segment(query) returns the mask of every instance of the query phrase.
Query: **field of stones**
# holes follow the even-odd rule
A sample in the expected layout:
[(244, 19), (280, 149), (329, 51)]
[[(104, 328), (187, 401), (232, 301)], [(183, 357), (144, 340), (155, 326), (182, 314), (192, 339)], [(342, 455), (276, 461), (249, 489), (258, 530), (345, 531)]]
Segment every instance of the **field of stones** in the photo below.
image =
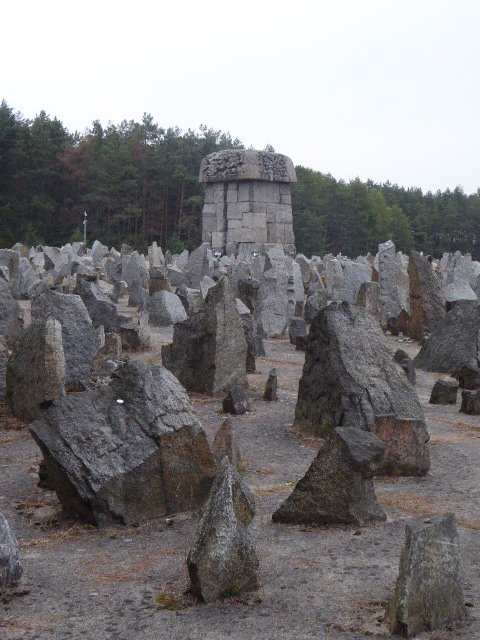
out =
[(480, 374), (478, 355), (480, 264), (456, 253), (436, 260), (415, 252), (404, 257), (390, 241), (380, 245), (377, 255), (356, 258), (288, 256), (280, 245), (268, 245), (254, 253), (242, 246), (226, 255), (214, 255), (206, 243), (191, 253), (166, 254), (154, 243), (145, 257), (124, 244), (119, 252), (101, 244), (0, 248), (0, 640), (179, 639), (309, 638), (347, 640), (399, 636), (435, 640), (480, 638)]

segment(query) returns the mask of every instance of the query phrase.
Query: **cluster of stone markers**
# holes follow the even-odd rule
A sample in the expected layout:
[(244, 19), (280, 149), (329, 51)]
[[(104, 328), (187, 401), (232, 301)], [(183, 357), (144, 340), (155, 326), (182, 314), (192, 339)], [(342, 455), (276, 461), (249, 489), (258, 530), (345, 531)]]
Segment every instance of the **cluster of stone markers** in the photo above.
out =
[[(114, 523), (137, 524), (140, 520), (204, 506), (187, 562), (193, 589), (205, 602), (258, 587), (258, 560), (248, 526), (254, 515), (254, 500), (235, 469), (240, 457), (228, 422), (222, 425), (212, 449), (189, 402), (187, 391), (222, 397), (225, 412), (241, 415), (249, 410), (247, 373), (255, 371), (255, 359), (265, 355), (262, 339), (287, 335), (298, 350), (306, 351), (295, 414), (296, 430), (324, 437), (325, 443), (303, 478), (272, 516), (275, 523), (364, 525), (386, 519), (373, 490), (374, 475), (424, 475), (429, 471), (428, 432), (414, 387), (416, 367), (447, 374), (433, 389), (431, 402), (456, 403), (457, 387), (463, 388), (462, 412), (480, 413), (480, 374), (477, 336), (480, 326), (479, 288), (480, 264), (456, 253), (435, 261), (416, 252), (406, 258), (389, 241), (379, 246), (378, 254), (351, 260), (342, 256), (307, 257), (287, 255), (284, 244), (230, 247), (227, 254), (215, 257), (208, 243), (174, 256), (153, 244), (145, 257), (124, 244), (119, 252), (96, 241), (90, 249), (79, 243), (58, 248), (20, 245), (0, 251), (0, 396), (15, 416), (30, 423), (30, 432), (43, 453), (42, 485), (54, 489), (67, 514), (98, 526)], [(453, 515), (408, 524), (395, 597), (388, 609), (392, 632), (410, 636), (464, 617), (457, 534)], [(0, 518), (0, 576), (2, 588), (19, 580), (22, 573), (16, 541), (4, 518)], [(173, 325), (173, 341), (162, 349), (163, 367), (128, 359), (129, 352), (148, 350), (150, 327)], [(384, 330), (422, 340), (423, 346), (413, 363), (403, 350), (391, 356)], [(263, 400), (276, 401), (277, 375), (272, 369)], [(138, 313), (122, 317), (116, 303), (126, 298)], [(31, 323), (27, 319), (20, 301), (31, 300)], [(219, 167), (206, 172), (218, 182)], [(221, 171), (239, 169), (227, 163)]]

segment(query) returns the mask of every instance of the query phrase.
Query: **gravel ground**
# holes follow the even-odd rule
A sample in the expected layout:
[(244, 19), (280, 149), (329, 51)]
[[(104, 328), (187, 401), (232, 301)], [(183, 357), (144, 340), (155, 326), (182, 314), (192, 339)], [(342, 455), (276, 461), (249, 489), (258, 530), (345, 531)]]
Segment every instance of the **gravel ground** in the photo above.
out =
[[(178, 514), (168, 522), (163, 518), (143, 523), (138, 527), (111, 527), (99, 530), (63, 519), (55, 495), (36, 486), (40, 453), (25, 427), (0, 415), (0, 507), (19, 539), (25, 575), (16, 591), (1, 597), (0, 640), (107, 640), (143, 640), (308, 639), (354, 640), (389, 637), (382, 617), (386, 601), (393, 595), (406, 518), (450, 511), (456, 512), (462, 549), (465, 593), (468, 610), (467, 626), (417, 636), (428, 640), (480, 639), (480, 421), (459, 413), (457, 407), (428, 406), (429, 394), (437, 375), (417, 372), (417, 390), (425, 412), (431, 437), (432, 472), (425, 478), (378, 479), (376, 492), (388, 516), (387, 522), (367, 527), (307, 527), (272, 524), (271, 516), (316, 455), (319, 440), (303, 438), (291, 431), (297, 390), (304, 359), (286, 340), (265, 341), (267, 357), (257, 361), (257, 373), (249, 376), (253, 399), (251, 413), (231, 419), (243, 455), (242, 474), (256, 496), (257, 510), (251, 529), (259, 553), (261, 589), (244, 597), (207, 605), (197, 603), (189, 593), (185, 560), (199, 514)], [(223, 420), (219, 402), (200, 397), (191, 398), (210, 440)], [(279, 377), (279, 402), (263, 403), (261, 397), (270, 368), (276, 367)], [(135, 356), (158, 363), (161, 345), (171, 339), (171, 330), (153, 330), (151, 351)], [(389, 338), (393, 350), (400, 347), (414, 354), (418, 347)]]

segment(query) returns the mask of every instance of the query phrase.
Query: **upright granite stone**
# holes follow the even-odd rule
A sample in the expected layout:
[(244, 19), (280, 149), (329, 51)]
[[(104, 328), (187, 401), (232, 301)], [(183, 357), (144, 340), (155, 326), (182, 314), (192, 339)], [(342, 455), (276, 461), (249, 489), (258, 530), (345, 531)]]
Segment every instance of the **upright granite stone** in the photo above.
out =
[(416, 372), (415, 367), (413, 361), (407, 353), (403, 349), (398, 349), (394, 355), (394, 360), (403, 370), (409, 381), (414, 385), (416, 382)]
[(247, 529), (254, 515), (255, 507), (253, 496), (232, 467), (226, 456), (219, 465), (208, 501), (201, 516), (187, 560), (187, 566), (193, 591), (203, 602), (211, 602), (219, 599), (233, 596), (258, 588), (257, 568), (259, 563), (254, 546)]
[(443, 380), (441, 379), (436, 381), (432, 389), (431, 396), (429, 402), (430, 404), (449, 405), (455, 405), (457, 401), (457, 397), (459, 386), (457, 382), (453, 380)]
[(410, 319), (408, 329), (408, 333), (411, 337), (420, 341), (424, 339), (426, 334), (434, 333), (442, 327), (445, 319), (445, 302), (441, 286), (440, 278), (436, 275), (428, 258), (413, 250), (410, 255), (408, 268), (410, 287)]
[(33, 420), (40, 414), (41, 409), (60, 397), (65, 393), (66, 366), (62, 338), (62, 328), (60, 323), (51, 316), (45, 322), (35, 323), (28, 327), (20, 339), (16, 344), (7, 364), (6, 387), (6, 401), (14, 416), (22, 420), (29, 421)]
[(183, 322), (188, 317), (184, 307), (180, 299), (176, 294), (166, 291), (159, 291), (151, 296), (148, 307), (149, 317), (149, 324), (153, 326), (160, 327), (169, 326), (178, 322)]
[(204, 309), (186, 320), (175, 325), (172, 344), (162, 347), (162, 362), (179, 380), (187, 390), (215, 395), (222, 395), (235, 385), (247, 387), (246, 370), (246, 358), (247, 348), (244, 332), (233, 294), (228, 279), (225, 278), (208, 292)]
[(201, 162), (199, 181), (206, 184), (205, 198), (202, 216), (202, 240), (211, 244), (214, 250), (224, 251), (227, 245), (232, 243), (247, 245), (252, 253), (265, 244), (282, 244), (288, 253), (295, 255), (290, 184), (297, 181), (292, 161), (286, 156), (274, 153), (250, 150), (227, 150), (209, 154)]
[(296, 485), (292, 493), (272, 516), (273, 522), (326, 525), (333, 524), (350, 524), (363, 525), (371, 521), (387, 519), (376, 499), (372, 478), (376, 470), (376, 465), (382, 458), (385, 448), (381, 440), (372, 434), (357, 428), (336, 428), (330, 438), (321, 449), (305, 475)]
[(108, 386), (67, 395), (52, 404), (29, 428), (45, 459), (48, 476), (66, 512), (88, 522), (100, 525), (117, 522), (132, 524), (161, 515), (198, 507), (206, 500), (214, 474), (214, 462), (205, 434), (192, 409), (185, 391), (171, 373), (160, 366), (150, 367), (142, 363), (128, 362), (113, 373)]
[(246, 373), (255, 373), (256, 369), (255, 352), (255, 324), (251, 313), (247, 306), (238, 298), (236, 300), (237, 309), (239, 313), (243, 329), (247, 347), (246, 358)]
[(463, 301), (455, 304), (451, 310), (445, 315), (443, 323), (432, 333), (415, 358), (414, 363), (417, 368), (436, 372), (453, 374), (463, 366), (477, 366), (479, 361), (479, 348), (478, 337), (480, 329), (480, 306), (477, 301)]
[(386, 325), (384, 309), (382, 304), (381, 291), (378, 283), (373, 281), (361, 283), (356, 302), (357, 305), (363, 308), (378, 320), (382, 327)]
[(461, 405), (460, 412), (464, 413), (468, 415), (480, 415), (480, 390), (462, 390), (462, 400)]
[(465, 616), (464, 597), (461, 576), (459, 538), (453, 513), (410, 522), (406, 526), (405, 540), (400, 559), (399, 573), (394, 597), (387, 609), (387, 619), (389, 620), (391, 633), (410, 638), (424, 631), (433, 631), (451, 623), (463, 623)]
[(24, 257), (20, 257), (18, 266), (13, 277), (12, 276), (10, 285), (13, 297), (18, 300), (26, 300), (31, 299), (45, 290), (45, 285), (35, 272), (28, 259)]
[(212, 447), (212, 453), (217, 463), (221, 462), (226, 455), (234, 468), (238, 468), (241, 460), (240, 451), (233, 433), (232, 430), (232, 426), (230, 418), (226, 418), (216, 433)]
[(77, 284), (74, 290), (74, 294), (80, 296), (85, 306), (92, 321), (93, 327), (103, 326), (106, 333), (117, 331), (118, 319), (118, 315), (116, 306), (108, 296), (104, 294), (96, 284), (80, 278), (81, 279), (77, 279)]
[(4, 336), (8, 346), (13, 346), (16, 341), (20, 336), (23, 330), (23, 322), (22, 311), (17, 301), (13, 297), (6, 281), (0, 278), (0, 336)]
[(319, 311), (327, 306), (328, 301), (326, 291), (325, 290), (314, 292), (308, 296), (305, 303), (304, 313), (305, 323), (312, 323)]
[[(385, 458), (388, 462), (389, 472), (411, 474), (425, 473), (428, 468), (427, 432), (422, 411), (414, 389), (402, 370), (395, 363), (379, 324), (371, 315), (361, 308), (342, 303), (331, 305), (320, 311), (311, 326), (307, 345), (306, 358), (300, 385), (295, 413), (295, 426), (299, 430), (323, 437), (329, 435), (336, 426), (359, 428), (376, 433), (386, 444)], [(402, 464), (403, 457), (407, 452), (409, 458)]]
[(76, 387), (80, 381), (88, 377), (92, 367), (94, 358), (100, 346), (98, 336), (87, 310), (80, 296), (50, 291), (32, 300), (32, 319), (33, 323), (43, 322), (51, 316), (60, 322), (62, 329), (63, 346), (66, 364), (66, 377), (65, 382), (67, 389)]
[(400, 294), (398, 286), (399, 274), (400, 267), (397, 258), (395, 245), (390, 239), (386, 242), (378, 245), (378, 267), (380, 295), (384, 318), (386, 323), (391, 319), (397, 318), (402, 309)]
[(23, 570), (20, 560), (18, 544), (16, 538), (11, 530), (7, 521), (4, 516), (0, 513), (0, 589), (8, 588), (18, 582), (22, 576)]
[(8, 357), (8, 353), (4, 345), (0, 341), (0, 402), (4, 402), (5, 397), (6, 381), (7, 365)]

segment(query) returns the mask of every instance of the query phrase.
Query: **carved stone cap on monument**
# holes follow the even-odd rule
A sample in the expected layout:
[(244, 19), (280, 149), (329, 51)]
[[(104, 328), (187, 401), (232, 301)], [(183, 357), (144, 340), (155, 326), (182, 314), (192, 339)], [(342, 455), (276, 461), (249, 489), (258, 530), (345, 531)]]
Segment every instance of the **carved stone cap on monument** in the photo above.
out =
[(199, 182), (222, 182), (248, 180), (291, 183), (297, 181), (295, 170), (292, 160), (285, 155), (269, 152), (252, 150), (228, 150), (216, 152), (208, 155), (201, 162), (199, 178)]

